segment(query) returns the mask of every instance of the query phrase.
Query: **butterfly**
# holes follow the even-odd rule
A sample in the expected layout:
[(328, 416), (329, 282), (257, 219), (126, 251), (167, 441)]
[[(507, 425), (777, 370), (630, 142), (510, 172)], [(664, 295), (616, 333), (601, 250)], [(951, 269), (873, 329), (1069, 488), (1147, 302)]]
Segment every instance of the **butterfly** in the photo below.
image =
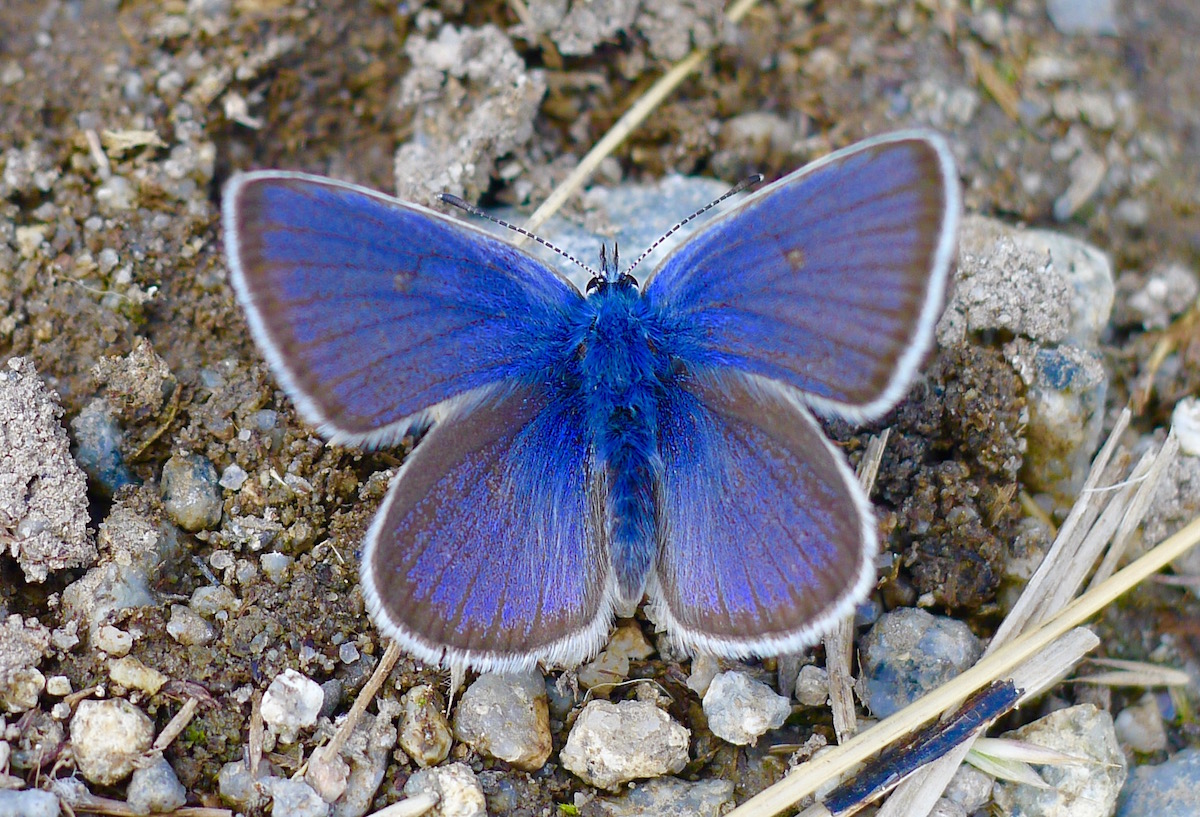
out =
[(394, 444), (413, 429), (429, 429), (395, 475), (365, 538), (360, 574), (366, 606), (379, 629), (424, 662), (492, 672), (583, 661), (602, 647), (615, 615), (649, 598), (648, 614), (683, 650), (733, 657), (776, 655), (807, 648), (863, 598), (873, 584), (877, 539), (871, 506), (841, 453), (824, 435), (813, 414), (862, 421), (879, 418), (904, 395), (930, 345), (955, 255), (960, 196), (955, 164), (946, 140), (933, 132), (911, 131), (880, 136), (828, 155), (732, 205), (692, 234), (642, 283), (607, 259), (583, 293), (547, 264), (491, 234), (435, 211), (351, 184), (302, 173), (270, 170), (235, 174), (223, 193), (223, 227), (232, 285), (261, 351), (302, 417), (333, 443), (370, 447)]

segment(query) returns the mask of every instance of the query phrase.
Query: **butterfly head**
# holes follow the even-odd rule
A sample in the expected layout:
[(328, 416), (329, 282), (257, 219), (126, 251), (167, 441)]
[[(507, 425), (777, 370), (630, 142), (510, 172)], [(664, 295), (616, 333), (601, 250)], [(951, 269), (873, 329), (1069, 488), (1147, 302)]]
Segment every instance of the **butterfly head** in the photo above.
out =
[(600, 252), (600, 273), (590, 280), (586, 289), (588, 295), (603, 293), (608, 291), (610, 287), (615, 287), (619, 290), (637, 290), (638, 281), (627, 272), (621, 272), (619, 268), (619, 255), (617, 246), (614, 242), (610, 259), (606, 246), (602, 245)]

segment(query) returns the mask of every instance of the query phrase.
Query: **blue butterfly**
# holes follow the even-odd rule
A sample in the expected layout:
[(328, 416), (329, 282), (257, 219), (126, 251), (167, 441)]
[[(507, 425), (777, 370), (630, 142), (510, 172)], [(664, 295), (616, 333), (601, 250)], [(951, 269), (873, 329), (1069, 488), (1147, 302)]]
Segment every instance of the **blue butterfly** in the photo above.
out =
[(361, 571), (363, 593), (376, 626), (426, 663), (504, 671), (544, 662), (575, 665), (601, 648), (615, 615), (649, 596), (649, 614), (684, 649), (729, 657), (794, 652), (812, 644), (870, 590), (877, 544), (872, 508), (841, 453), (825, 438), (812, 413), (859, 421), (880, 417), (903, 396), (932, 340), (954, 256), (961, 197), (951, 151), (936, 133), (902, 132), (864, 141), (788, 175), (713, 218), (667, 257), (643, 285), (608, 261), (583, 294), (540, 260), (485, 232), (434, 211), (350, 184), (294, 172), (264, 171), (235, 175), (224, 191), (223, 222), (233, 285), (259, 346), (304, 419), (335, 443), (371, 447), (393, 444), (414, 427), (432, 428), (399, 469), (366, 536)]

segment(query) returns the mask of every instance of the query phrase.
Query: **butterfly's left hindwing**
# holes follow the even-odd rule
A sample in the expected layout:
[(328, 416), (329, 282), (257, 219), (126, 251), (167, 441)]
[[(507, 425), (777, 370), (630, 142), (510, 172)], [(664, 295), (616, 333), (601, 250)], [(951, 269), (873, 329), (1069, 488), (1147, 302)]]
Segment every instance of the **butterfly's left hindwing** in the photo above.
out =
[(603, 504), (596, 493), (585, 431), (579, 411), (569, 400), (555, 399), (540, 387), (519, 386), (451, 410), (406, 459), (367, 535), (362, 572), (364, 597), (380, 629), (427, 662), (499, 671), (527, 668), (539, 660), (574, 663), (599, 649), (611, 624), (613, 589)]

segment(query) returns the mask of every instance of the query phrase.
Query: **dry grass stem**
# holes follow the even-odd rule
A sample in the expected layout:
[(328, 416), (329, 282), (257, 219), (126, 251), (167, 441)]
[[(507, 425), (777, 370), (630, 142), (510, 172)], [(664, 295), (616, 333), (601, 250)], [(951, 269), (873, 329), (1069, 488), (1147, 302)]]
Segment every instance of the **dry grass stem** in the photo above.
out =
[[(584, 157), (574, 169), (533, 213), (524, 226), (528, 231), (535, 231), (556, 212), (589, 180), (604, 158), (608, 157), (678, 86), (681, 82), (700, 66), (712, 51), (712, 47), (697, 49), (675, 65), (646, 91), (617, 121)], [(735, 26), (759, 0), (736, 0), (726, 12), (726, 24)], [(514, 244), (522, 245), (524, 238), (519, 235), (514, 237)]]
[[(1152, 479), (1130, 481), (1130, 485), (1117, 491), (1096, 491), (1097, 486), (1117, 481), (1110, 467), (1131, 415), (1126, 410), (1096, 457), (1078, 502), (1072, 509), (1045, 559), (978, 664), (940, 688), (846, 742), (796, 769), (791, 775), (730, 812), (737, 817), (761, 817), (778, 813), (832, 780), (841, 777), (867, 758), (989, 683), (1011, 676), (1014, 668), (1033, 657), (1053, 662), (1063, 657), (1063, 647), (1055, 641), (1100, 611), (1126, 591), (1158, 571), (1200, 541), (1200, 517), (1143, 556), (1070, 603), (1057, 590), (1066, 575), (1081, 583), (1103, 547), (1097, 540), (1138, 524), (1143, 507), (1134, 498)], [(880, 811), (880, 817), (911, 817), (927, 814), (969, 748), (962, 745), (941, 760), (927, 766), (903, 784)], [(1072, 563), (1083, 555), (1092, 556), (1083, 570)], [(1123, 511), (1102, 513), (1115, 500)], [(1095, 645), (1095, 636), (1087, 632), (1085, 640)], [(1147, 462), (1144, 467), (1149, 475), (1155, 468)], [(1165, 446), (1162, 456), (1171, 457), (1171, 450)], [(1049, 674), (1061, 676), (1061, 666)]]

